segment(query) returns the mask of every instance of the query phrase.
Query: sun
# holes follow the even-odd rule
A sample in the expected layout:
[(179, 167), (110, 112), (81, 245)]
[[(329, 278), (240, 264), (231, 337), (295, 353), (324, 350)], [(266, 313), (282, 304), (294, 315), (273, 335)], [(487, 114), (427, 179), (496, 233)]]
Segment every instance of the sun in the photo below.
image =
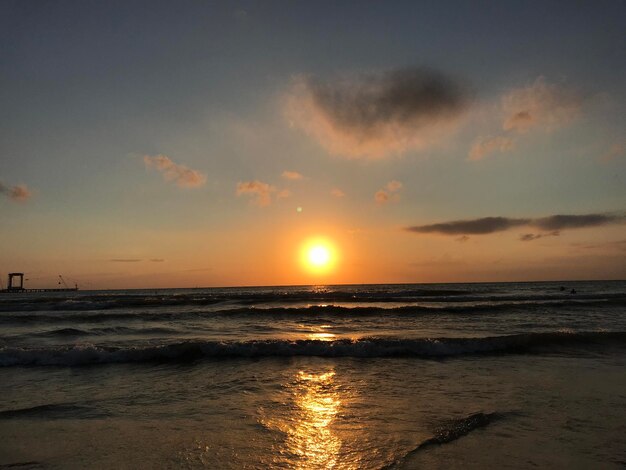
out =
[(311, 239), (303, 244), (301, 254), (301, 261), (308, 271), (316, 273), (324, 273), (330, 271), (334, 266), (337, 258), (334, 246), (331, 242), (325, 239), (315, 238), (317, 239)]
[(320, 245), (311, 247), (308, 252), (308, 260), (311, 265), (320, 267), (328, 264), (330, 260), (330, 253), (329, 249), (325, 246)]

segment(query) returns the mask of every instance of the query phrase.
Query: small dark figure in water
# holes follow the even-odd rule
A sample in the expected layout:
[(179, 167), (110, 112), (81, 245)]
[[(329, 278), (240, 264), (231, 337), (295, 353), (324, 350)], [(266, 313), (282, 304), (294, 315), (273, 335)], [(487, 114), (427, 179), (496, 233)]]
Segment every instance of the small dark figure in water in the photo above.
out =
[(566, 287), (562, 286), (560, 287), (560, 291), (564, 291), (566, 289), (564, 288)]
[(575, 289), (573, 289), (569, 292), (572, 294), (576, 294), (577, 293)]

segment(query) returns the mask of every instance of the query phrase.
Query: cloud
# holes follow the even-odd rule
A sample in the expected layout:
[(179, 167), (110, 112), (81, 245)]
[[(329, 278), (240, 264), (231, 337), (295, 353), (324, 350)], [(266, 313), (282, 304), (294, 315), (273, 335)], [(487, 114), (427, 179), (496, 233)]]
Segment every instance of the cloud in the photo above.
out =
[(487, 234), (504, 231), (517, 226), (530, 226), (552, 233), (537, 235), (529, 234), (521, 236), (523, 240), (527, 241), (546, 236), (556, 236), (560, 230), (602, 226), (626, 222), (626, 215), (620, 214), (586, 214), (584, 215), (556, 215), (540, 218), (523, 218), (489, 217), (466, 220), (458, 220), (434, 224), (408, 227), (404, 230), (417, 233), (437, 233), (447, 235), (474, 235)]
[(32, 197), (32, 192), (25, 184), (20, 184), (12, 186), (7, 186), (0, 182), (0, 194), (1, 194), (16, 202), (24, 202)]
[(388, 182), (386, 186), (387, 190), (391, 192), (396, 192), (400, 190), (403, 186), (402, 182), (395, 180), (391, 180), (393, 181)]
[(162, 155), (151, 156), (145, 155), (143, 159), (146, 168), (155, 168), (162, 173), (165, 180), (176, 183), (179, 187), (185, 187), (189, 188), (203, 186), (206, 182), (206, 176), (199, 171), (191, 169), (184, 165), (174, 163), (168, 156)]
[(587, 214), (585, 215), (555, 215), (534, 220), (532, 225), (543, 230), (549, 231), (580, 228), (601, 226), (611, 224), (619, 223), (626, 220), (625, 215), (605, 214)]
[(392, 195), (383, 190), (378, 190), (374, 195), (375, 202), (380, 205), (385, 204), (390, 201)]
[(476, 140), (470, 150), (467, 158), (472, 161), (477, 161), (496, 151), (503, 153), (512, 150), (514, 147), (514, 141), (512, 138), (504, 136), (497, 136), (493, 137), (483, 137)]
[(527, 225), (531, 219), (514, 219), (503, 217), (487, 217), (471, 220), (458, 220), (434, 224), (408, 227), (405, 230), (418, 233), (438, 233), (448, 235), (470, 235), (487, 234), (506, 230), (516, 226)]
[(345, 195), (345, 194), (341, 189), (335, 188), (331, 190), (330, 193), (333, 197), (340, 198), (344, 197)]
[(288, 180), (300, 180), (304, 178), (303, 175), (298, 172), (294, 171), (290, 171), (286, 170), (280, 175), (284, 178)]
[(531, 85), (513, 89), (500, 98), (501, 130), (495, 136), (481, 137), (475, 140), (468, 153), (468, 160), (473, 161), (480, 160), (497, 151), (503, 153), (513, 150), (520, 134), (525, 134), (532, 130), (553, 131), (569, 124), (581, 115), (584, 98), (578, 91), (564, 85), (548, 83), (544, 77), (539, 77)]
[(377, 191), (374, 196), (375, 202), (380, 205), (385, 204), (389, 202), (395, 202), (399, 201), (400, 197), (398, 193), (404, 184), (396, 180), (392, 180), (387, 183), (384, 188)]
[(419, 150), (433, 144), (450, 131), (469, 103), (468, 91), (456, 80), (440, 72), (431, 69), (414, 67), (394, 70), (386, 73), (365, 75), (331, 81), (325, 81), (310, 77), (300, 77), (295, 83), (286, 101), (286, 114), (292, 124), (303, 129), (331, 153), (351, 158), (381, 158), (411, 150)]
[(626, 238), (621, 240), (611, 241), (607, 242), (587, 244), (575, 243), (571, 245), (577, 248), (588, 249), (605, 249), (621, 251), (626, 251)]
[(256, 180), (252, 181), (242, 182), (237, 183), (236, 192), (236, 196), (247, 195), (252, 197), (252, 203), (262, 208), (271, 204), (271, 194), (276, 191), (276, 188), (266, 183)]
[(519, 239), (521, 241), (531, 241), (546, 237), (557, 236), (561, 235), (559, 231), (554, 231), (552, 232), (540, 234), (534, 234), (532, 233), (522, 234)]
[(470, 238), (470, 237), (466, 235), (462, 235), (462, 236), (456, 238), (455, 241), (457, 241), (461, 243), (467, 242)]
[(291, 191), (287, 189), (279, 190), (276, 196), (278, 199), (282, 199), (290, 197), (292, 194), (292, 192)]
[(533, 128), (538, 128), (548, 131), (564, 126), (580, 116), (583, 102), (583, 98), (579, 93), (572, 89), (561, 85), (549, 84), (544, 77), (539, 77), (531, 86), (514, 89), (502, 98), (502, 107), (504, 114), (504, 120), (502, 126), (505, 131), (512, 131), (523, 134)]

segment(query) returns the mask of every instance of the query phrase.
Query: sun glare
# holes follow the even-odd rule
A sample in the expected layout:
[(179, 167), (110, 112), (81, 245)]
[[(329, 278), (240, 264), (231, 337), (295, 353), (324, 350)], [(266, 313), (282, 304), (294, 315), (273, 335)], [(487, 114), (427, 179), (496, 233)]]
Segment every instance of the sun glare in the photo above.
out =
[(326, 240), (318, 239), (310, 240), (304, 244), (301, 255), (301, 258), (304, 266), (310, 271), (318, 273), (328, 272), (332, 268), (336, 261), (336, 256), (334, 248), (332, 244)]
[(323, 266), (329, 263), (330, 259), (330, 252), (327, 247), (323, 246), (314, 246), (309, 250), (308, 255), (309, 261), (312, 265), (317, 266)]

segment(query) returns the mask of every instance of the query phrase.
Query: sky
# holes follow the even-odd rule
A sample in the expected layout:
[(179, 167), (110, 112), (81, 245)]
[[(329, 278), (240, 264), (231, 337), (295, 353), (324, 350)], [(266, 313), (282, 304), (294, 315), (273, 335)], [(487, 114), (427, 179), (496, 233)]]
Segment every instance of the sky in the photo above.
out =
[[(316, 2), (20, 1), (0, 0), (0, 280), (13, 271), (26, 272), (27, 287), (56, 287), (58, 274), (85, 289), (259, 285), (626, 279), (626, 1), (375, 1)], [(332, 266), (319, 271), (302, 261), (302, 249), (318, 239), (332, 251)]]

